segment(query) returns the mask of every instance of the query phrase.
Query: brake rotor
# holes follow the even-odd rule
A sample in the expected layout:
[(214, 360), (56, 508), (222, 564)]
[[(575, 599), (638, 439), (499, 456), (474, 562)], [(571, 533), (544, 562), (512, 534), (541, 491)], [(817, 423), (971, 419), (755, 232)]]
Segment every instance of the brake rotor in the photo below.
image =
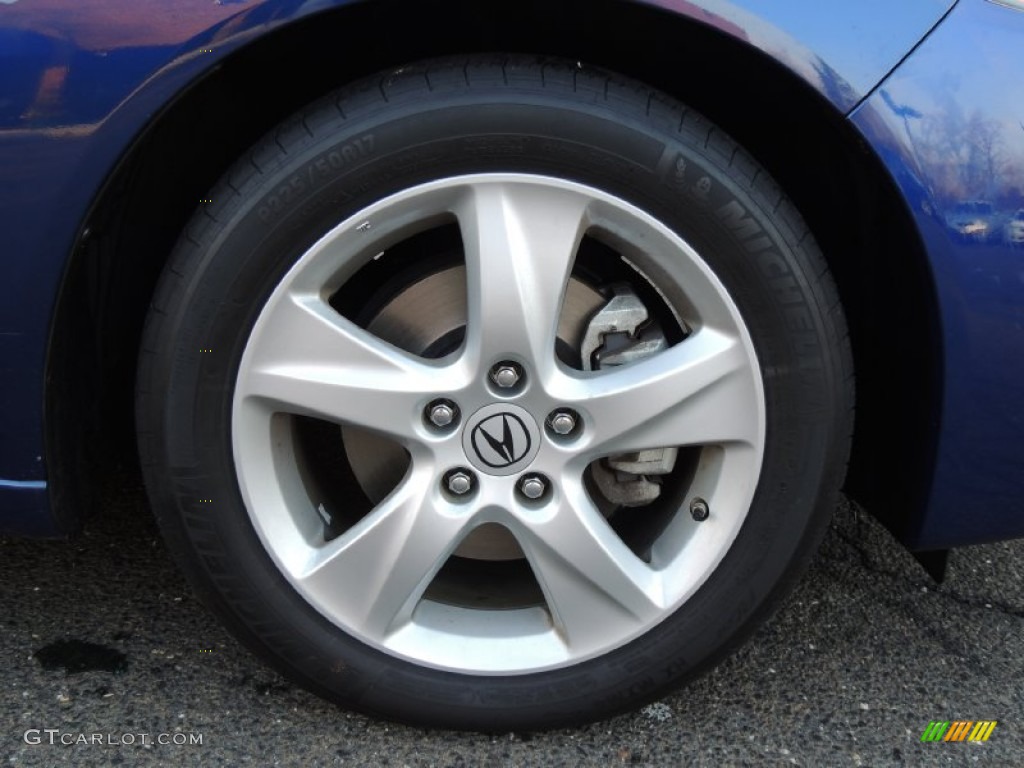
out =
[[(460, 265), (433, 273), (410, 285), (382, 307), (367, 325), (367, 330), (382, 339), (412, 354), (429, 356), (447, 340), (460, 338), (468, 318), (465, 267)], [(371, 503), (377, 504), (400, 483), (407, 469), (408, 457), (403, 448), (392, 441), (365, 431), (342, 427), (345, 450), (354, 476)], [(607, 303), (607, 299), (583, 281), (571, 276), (568, 283), (557, 332), (558, 342), (574, 352), (581, 349), (590, 319)], [(485, 523), (467, 536), (455, 552), (458, 556), (480, 560), (515, 560), (523, 556), (516, 540), (504, 526)]]

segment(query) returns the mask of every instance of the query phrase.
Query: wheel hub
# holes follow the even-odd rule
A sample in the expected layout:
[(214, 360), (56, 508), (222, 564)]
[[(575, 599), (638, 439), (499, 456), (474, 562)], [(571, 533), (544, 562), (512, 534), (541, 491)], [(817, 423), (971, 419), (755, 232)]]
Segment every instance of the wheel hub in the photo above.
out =
[[(465, 268), (460, 265), (442, 269), (412, 283), (383, 305), (367, 325), (369, 331), (400, 348), (419, 354), (436, 347), (438, 340), (461, 333), (467, 319)], [(397, 444), (368, 432), (342, 427), (347, 458), (357, 481), (368, 498), (374, 503), (381, 502), (405, 474), (407, 462), (406, 454)], [(580, 350), (591, 319), (607, 301), (604, 296), (582, 280), (574, 277), (569, 280), (557, 335), (559, 343), (569, 350)], [(504, 561), (519, 559), (524, 555), (512, 534), (500, 525), (486, 524), (476, 528), (460, 545), (454, 554), (475, 560)], [(498, 476), (504, 474), (473, 462), (474, 449), (465, 447), (467, 459), (483, 473)], [(535, 447), (540, 445), (536, 436), (531, 439)]]
[(541, 434), (536, 421), (530, 413), (521, 407), (508, 403), (494, 403), (480, 409), (468, 420), (463, 433), (463, 447), (469, 461), (484, 474), (496, 476), (508, 476), (525, 470), (533, 461), (539, 451)]

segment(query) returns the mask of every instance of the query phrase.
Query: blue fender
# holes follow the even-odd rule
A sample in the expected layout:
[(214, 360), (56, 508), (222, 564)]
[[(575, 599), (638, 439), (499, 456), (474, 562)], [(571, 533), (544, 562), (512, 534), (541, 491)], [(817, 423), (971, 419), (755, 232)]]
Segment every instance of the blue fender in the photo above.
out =
[[(60, 526), (47, 504), (44, 434), (44, 396), (47, 347), (55, 308), (69, 256), (82, 232), (87, 212), (120, 160), (152, 120), (185, 89), (244, 46), (314, 14), (331, 12), (353, 4), (355, 0), (153, 0), (144, 4), (131, 0), (6, 0), (0, 7), (0, 231), (3, 235), (3, 278), (0, 290), (0, 533), (58, 533)], [(946, 14), (954, 0), (863, 0), (857, 3), (821, 3), (817, 0), (793, 0), (783, 3), (766, 0), (620, 0), (663, 10), (743, 41), (782, 63), (825, 97), (843, 115), (855, 107)], [(487, 14), (486, 3), (464, 3), (457, 12)]]
[(944, 383), (936, 458), (926, 504), (900, 534), (911, 547), (930, 550), (1024, 536), (1024, 368), (1024, 80), (1024, 12), (982, 0), (962, 0), (946, 20), (850, 117), (883, 161), (900, 189), (929, 255), (939, 308)]

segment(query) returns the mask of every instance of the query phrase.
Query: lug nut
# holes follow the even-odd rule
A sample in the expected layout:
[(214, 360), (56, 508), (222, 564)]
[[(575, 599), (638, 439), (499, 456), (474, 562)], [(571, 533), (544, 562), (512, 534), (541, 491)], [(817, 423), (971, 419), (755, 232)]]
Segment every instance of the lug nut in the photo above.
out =
[(697, 497), (690, 502), (690, 513), (694, 520), (698, 522), (702, 522), (708, 519), (710, 513), (707, 502), (701, 498)]
[(545, 481), (541, 476), (535, 475), (525, 476), (520, 482), (519, 489), (523, 495), (532, 500), (538, 499), (543, 496), (547, 489), (547, 485)]
[(522, 377), (522, 371), (520, 367), (514, 363), (506, 362), (498, 364), (492, 368), (490, 375), (491, 379), (496, 386), (503, 389), (509, 389), (516, 386)]
[(565, 409), (553, 412), (549, 417), (548, 424), (551, 430), (556, 434), (562, 436), (569, 435), (576, 428), (577, 422), (577, 415), (571, 410)]
[(467, 470), (456, 469), (450, 472), (446, 475), (445, 484), (449, 491), (453, 494), (460, 496), (467, 494), (473, 488), (473, 478), (471, 473)]
[(435, 426), (441, 428), (450, 426), (455, 420), (458, 414), (458, 409), (454, 404), (446, 400), (437, 400), (430, 404), (427, 409), (427, 419)]

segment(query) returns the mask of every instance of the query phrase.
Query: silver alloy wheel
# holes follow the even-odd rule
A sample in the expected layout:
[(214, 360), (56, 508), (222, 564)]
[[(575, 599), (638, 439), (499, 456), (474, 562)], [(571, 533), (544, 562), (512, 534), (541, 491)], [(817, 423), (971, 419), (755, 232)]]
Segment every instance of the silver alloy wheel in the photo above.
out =
[[(273, 561), (300, 595), (336, 626), (380, 650), (418, 664), (469, 674), (518, 674), (568, 666), (612, 650), (647, 632), (683, 604), (718, 566), (746, 518), (760, 476), (765, 430), (764, 392), (755, 352), (743, 320), (724, 287), (689, 244), (635, 206), (594, 188), (554, 178), (519, 174), (485, 174), (450, 178), (408, 189), (381, 201), (336, 226), (302, 256), (268, 298), (251, 332), (237, 375), (232, 417), (232, 442), (239, 487), (253, 524)], [(465, 250), (468, 310), (466, 337), (459, 350), (439, 360), (420, 358), (394, 347), (335, 312), (326, 299), (379, 252), (437, 223), (457, 221)], [(629, 366), (591, 373), (571, 369), (556, 358), (554, 337), (577, 247), (587, 232), (598, 232), (650, 281), (691, 333), (673, 347)], [(327, 540), (302, 485), (290, 434), (277, 417), (280, 413), (310, 416), (375, 432), (398, 442), (411, 457), (406, 477), (371, 512), (337, 538)], [(583, 478), (589, 463), (610, 455), (669, 446), (704, 447), (683, 505), (651, 547), (649, 562), (635, 555), (611, 528), (590, 497)], [(541, 587), (547, 605), (503, 610), (471, 609), (423, 597), (433, 578), (471, 530), (486, 523), (504, 526), (516, 538)], [(465, 431), (506, 410), (522, 421), (537, 441), (528, 454), (516, 448), (514, 473), (491, 472), (472, 452)], [(457, 404), (464, 418), (458, 429), (445, 433), (427, 426), (423, 409), (441, 397)], [(548, 413), (570, 407), (584, 425), (572, 442), (553, 439), (542, 428)], [(471, 499), (454, 500), (442, 487), (446, 471), (469, 464), (480, 469)], [(503, 360), (520, 365), (525, 376), (513, 391), (495, 387), (488, 372)], [(542, 499), (528, 500), (516, 491), (523, 474), (540, 474), (551, 480)], [(689, 498), (705, 499), (711, 516), (699, 523), (689, 514)]]

